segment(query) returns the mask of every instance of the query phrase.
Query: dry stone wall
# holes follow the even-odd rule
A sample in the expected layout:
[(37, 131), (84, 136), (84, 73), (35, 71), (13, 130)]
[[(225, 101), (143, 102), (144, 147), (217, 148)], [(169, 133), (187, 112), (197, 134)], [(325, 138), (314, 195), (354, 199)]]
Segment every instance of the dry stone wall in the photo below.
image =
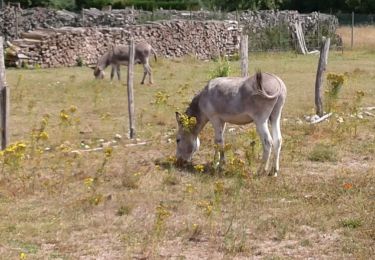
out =
[[(70, 66), (75, 64), (77, 59), (89, 64), (93, 62), (92, 54), (96, 57), (106, 50), (109, 44), (127, 41), (127, 32), (132, 32), (137, 39), (144, 39), (150, 42), (161, 55), (178, 57), (187, 54), (195, 55), (199, 58), (206, 59), (221, 54), (232, 54), (238, 46), (239, 36), (239, 30), (243, 30), (250, 37), (249, 46), (250, 50), (257, 50), (284, 49), (293, 48), (296, 42), (294, 31), (295, 23), (301, 23), (305, 36), (307, 48), (310, 50), (318, 47), (321, 36), (334, 35), (338, 23), (335, 16), (316, 13), (302, 15), (295, 11), (250, 11), (226, 13), (201, 11), (193, 12), (166, 10), (158, 10), (154, 12), (135, 10), (130, 8), (118, 10), (101, 11), (96, 9), (85, 9), (80, 13), (39, 8), (27, 9), (23, 10), (13, 6), (9, 6), (0, 11), (0, 26), (1, 34), (5, 39), (6, 46), (10, 55), (14, 60), (21, 59), (44, 66)], [(117, 34), (121, 30), (124, 34), (119, 41)], [(59, 57), (59, 52), (68, 53), (67, 57)], [(238, 21), (240, 29), (234, 21)], [(86, 44), (81, 46), (82, 41)]]
[[(268, 28), (286, 24), (290, 31), (293, 31), (294, 23), (298, 21), (302, 23), (302, 27), (307, 39), (312, 35), (319, 36), (319, 30), (325, 34), (333, 34), (338, 24), (336, 16), (323, 14), (315, 12), (308, 14), (300, 14), (296, 11), (251, 11), (231, 12), (227, 13), (221, 12), (197, 11), (156, 10), (152, 12), (136, 10), (130, 8), (106, 11), (101, 11), (94, 8), (88, 9), (84, 9), (79, 13), (75, 13), (63, 10), (57, 10), (42, 8), (20, 9), (14, 6), (10, 6), (0, 10), (0, 28), (2, 35), (8, 40), (13, 40), (16, 36), (16, 27), (20, 32), (44, 28), (58, 28), (67, 26), (76, 27), (95, 27), (99, 26), (118, 27), (122, 27), (130, 25), (140, 24), (151, 21), (162, 20), (197, 20), (201, 21), (208, 20), (233, 20), (238, 21), (242, 26), (250, 28), (253, 32), (261, 32)], [(18, 26), (15, 25), (18, 20)]]
[[(105, 52), (112, 44), (126, 44), (131, 35), (135, 41), (146, 41), (150, 43), (159, 55), (170, 57), (170, 56), (177, 57), (189, 54), (194, 55), (201, 59), (208, 59), (219, 55), (232, 54), (237, 51), (239, 43), (239, 33), (235, 23), (216, 21), (187, 21), (175, 20), (173, 21), (164, 21), (141, 25), (127, 26), (123, 28), (97, 27), (91, 27), (48, 29), (34, 31), (26, 33), (22, 33), (22, 38), (13, 41), (8, 51), (9, 56), (16, 56), (29, 64), (37, 64), (44, 67), (74, 66), (78, 63), (93, 64), (97, 61), (98, 56)], [(9, 54), (13, 51), (13, 55)]]

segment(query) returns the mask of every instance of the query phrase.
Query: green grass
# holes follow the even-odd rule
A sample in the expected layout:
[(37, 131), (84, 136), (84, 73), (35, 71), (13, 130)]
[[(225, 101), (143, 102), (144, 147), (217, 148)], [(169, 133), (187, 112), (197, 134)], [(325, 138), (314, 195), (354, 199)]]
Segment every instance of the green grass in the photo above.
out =
[[(7, 69), (7, 78), (11, 91), (10, 139), (12, 143), (22, 141), (26, 143), (26, 149), (10, 155), (0, 174), (0, 259), (19, 259), (21, 253), (27, 254), (27, 259), (76, 259), (80, 257), (111, 259), (125, 259), (147, 257), (151, 259), (176, 258), (193, 258), (232, 259), (236, 257), (273, 259), (298, 258), (350, 258), (369, 259), (374, 253), (373, 243), (375, 236), (374, 173), (375, 125), (374, 118), (354, 119), (347, 115), (348, 104), (352, 104), (355, 91), (363, 90), (365, 94), (360, 106), (375, 106), (375, 72), (369, 68), (375, 67), (375, 54), (364, 51), (330, 53), (327, 72), (342, 73), (349, 77), (338, 98), (338, 112), (346, 122), (339, 124), (335, 117), (316, 125), (298, 122), (305, 115), (314, 113), (314, 86), (318, 56), (302, 56), (291, 53), (276, 53), (250, 54), (250, 71), (255, 72), (257, 68), (279, 75), (287, 84), (288, 94), (283, 114), (282, 129), (284, 142), (281, 154), (281, 172), (278, 178), (257, 177), (253, 175), (260, 161), (261, 147), (253, 125), (227, 127), (226, 140), (229, 145), (228, 163), (221, 173), (176, 168), (173, 163), (176, 125), (174, 111), (183, 111), (196, 92), (203, 88), (217, 63), (198, 61), (191, 57), (171, 60), (164, 59), (152, 64), (155, 85), (139, 85), (143, 69), (137, 65), (135, 79), (136, 134), (139, 142), (146, 141), (146, 145), (128, 146), (134, 142), (128, 139), (128, 116), (125, 84), (114, 81), (94, 81), (91, 70), (85, 67), (27, 70)], [(201, 134), (201, 150), (194, 156), (194, 165), (207, 166), (213, 159), (213, 129), (208, 125)], [(240, 74), (239, 61), (230, 61), (231, 76)], [(80, 151), (86, 146), (91, 148), (113, 146), (112, 150), (108, 149), (91, 152)], [(37, 138), (42, 130), (48, 134), (48, 140)], [(63, 109), (68, 118), (63, 120), (60, 113)], [(44, 129), (42, 119), (48, 120)], [(116, 134), (122, 135), (122, 139), (115, 138)]]

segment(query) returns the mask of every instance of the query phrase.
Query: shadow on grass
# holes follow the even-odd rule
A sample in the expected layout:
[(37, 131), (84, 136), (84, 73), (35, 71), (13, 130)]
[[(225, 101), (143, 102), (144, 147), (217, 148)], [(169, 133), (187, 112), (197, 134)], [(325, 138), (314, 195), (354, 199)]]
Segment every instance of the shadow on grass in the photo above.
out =
[(223, 171), (222, 169), (216, 168), (213, 167), (212, 163), (200, 164), (198, 164), (194, 165), (194, 164), (190, 162), (186, 162), (182, 163), (177, 161), (173, 158), (159, 158), (154, 161), (155, 164), (165, 170), (171, 170), (175, 169), (181, 171), (187, 172), (191, 174), (207, 174), (212, 175), (217, 174), (222, 175)]
[(221, 166), (217, 166), (215, 167), (213, 162), (208, 162), (204, 164), (194, 164), (190, 162), (183, 162), (185, 163), (177, 162), (172, 156), (167, 158), (159, 158), (154, 161), (155, 165), (159, 166), (161, 168), (169, 171), (174, 170), (186, 172), (190, 174), (194, 174), (199, 175), (197, 174), (208, 175), (214, 177), (227, 178), (231, 178), (235, 176), (241, 176), (241, 178), (259, 178), (263, 175), (258, 175), (249, 168), (242, 165), (238, 168), (236, 165), (228, 164), (228, 163)]

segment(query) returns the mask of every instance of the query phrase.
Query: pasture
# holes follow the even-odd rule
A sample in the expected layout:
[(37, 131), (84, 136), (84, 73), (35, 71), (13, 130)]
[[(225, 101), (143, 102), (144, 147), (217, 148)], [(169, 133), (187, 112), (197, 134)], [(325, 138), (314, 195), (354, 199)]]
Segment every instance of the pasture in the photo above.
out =
[[(287, 85), (288, 93), (282, 119), (283, 146), (281, 153), (281, 170), (278, 178), (254, 176), (256, 166), (260, 163), (261, 147), (253, 125), (238, 126), (228, 125), (225, 136), (227, 145), (227, 164), (221, 172), (213, 172), (207, 164), (213, 160), (213, 131), (211, 126), (206, 127), (200, 136), (202, 149), (193, 157), (193, 166), (185, 169), (175, 168), (174, 163), (176, 122), (174, 111), (183, 112), (196, 92), (204, 87), (212, 70), (219, 65), (215, 61), (200, 61), (190, 57), (179, 59), (161, 59), (152, 63), (155, 85), (139, 85), (143, 73), (142, 66), (137, 66), (135, 77), (136, 132), (139, 145), (127, 139), (128, 129), (126, 86), (118, 81), (94, 81), (91, 69), (83, 67), (53, 69), (7, 70), (7, 80), (11, 88), (10, 140), (13, 145), (1, 155), (0, 190), (0, 259), (288, 259), (292, 258), (369, 259), (375, 252), (375, 118), (365, 115), (358, 117), (361, 107), (375, 106), (375, 51), (330, 52), (327, 72), (345, 74), (346, 81), (333, 108), (338, 114), (317, 125), (308, 124), (303, 116), (314, 114), (314, 86), (318, 56), (304, 56), (291, 53), (272, 53), (250, 54), (250, 70), (252, 75), (256, 68), (279, 75)], [(231, 75), (240, 75), (239, 61), (230, 61)], [(98, 147), (105, 149), (89, 152), (81, 151)]]

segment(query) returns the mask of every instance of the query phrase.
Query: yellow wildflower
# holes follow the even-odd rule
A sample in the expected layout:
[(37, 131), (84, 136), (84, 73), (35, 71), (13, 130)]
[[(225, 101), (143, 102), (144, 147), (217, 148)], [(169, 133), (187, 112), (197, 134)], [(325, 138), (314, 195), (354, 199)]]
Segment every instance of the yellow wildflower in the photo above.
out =
[(195, 168), (194, 169), (199, 172), (204, 172), (205, 168), (204, 165), (197, 165), (193, 167)]
[(84, 181), (84, 185), (89, 189), (92, 187), (94, 180), (93, 178), (89, 177), (90, 178), (86, 178)]
[(327, 79), (330, 83), (331, 85), (335, 87), (340, 86), (342, 86), (344, 84), (345, 80), (345, 76), (342, 74), (328, 73), (327, 78)]
[(214, 185), (214, 193), (217, 194), (221, 194), (224, 190), (224, 185), (223, 181), (216, 181)]
[(19, 259), (22, 260), (26, 260), (27, 258), (27, 257), (26, 253), (22, 252), (21, 251)]
[(69, 118), (69, 116), (63, 109), (60, 113), (60, 119), (63, 121), (67, 121)]
[(185, 114), (181, 114), (180, 117), (180, 123), (182, 126), (184, 130), (189, 131), (193, 130), (193, 129), (196, 125), (197, 124), (196, 117), (191, 117)]
[(77, 107), (73, 105), (71, 105), (69, 109), (70, 112), (73, 113), (77, 111)]
[(41, 140), (48, 140), (49, 136), (47, 132), (43, 131), (41, 133), (40, 131), (38, 138)]
[(163, 221), (168, 218), (171, 214), (168, 210), (163, 204), (159, 204), (156, 208), (156, 213), (157, 221)]
[(186, 183), (186, 187), (185, 191), (190, 194), (194, 192), (196, 189), (192, 184), (188, 183), (187, 185)]
[(111, 156), (113, 151), (112, 147), (108, 147), (104, 149), (104, 152), (106, 157), (110, 157)]

